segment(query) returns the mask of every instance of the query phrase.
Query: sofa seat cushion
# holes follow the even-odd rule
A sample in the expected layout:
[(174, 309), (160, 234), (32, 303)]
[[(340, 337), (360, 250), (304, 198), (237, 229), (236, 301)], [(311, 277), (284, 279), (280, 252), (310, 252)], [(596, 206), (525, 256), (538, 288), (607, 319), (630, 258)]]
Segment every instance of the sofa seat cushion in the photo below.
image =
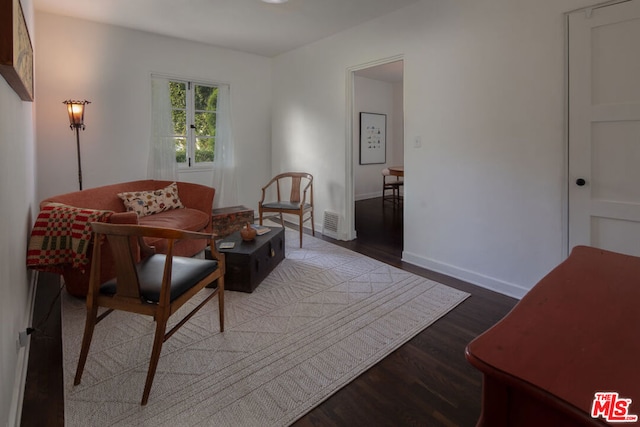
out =
[[(187, 208), (181, 208), (141, 217), (139, 219), (139, 224), (146, 226), (172, 228), (193, 231), (204, 231), (210, 220), (210, 216), (199, 210)], [(166, 239), (152, 238), (145, 238), (146, 245), (155, 247), (156, 253), (166, 253), (167, 247), (167, 243)], [(193, 243), (197, 246), (206, 245), (207, 240), (195, 240), (193, 241), (185, 241), (182, 243)], [(176, 251), (175, 255), (182, 255), (180, 251)]]
[(140, 225), (156, 227), (162, 227), (179, 229), (183, 230), (198, 231), (204, 229), (209, 222), (210, 216), (203, 212), (195, 209), (187, 208), (182, 208), (163, 212), (151, 215), (140, 217), (138, 221)]

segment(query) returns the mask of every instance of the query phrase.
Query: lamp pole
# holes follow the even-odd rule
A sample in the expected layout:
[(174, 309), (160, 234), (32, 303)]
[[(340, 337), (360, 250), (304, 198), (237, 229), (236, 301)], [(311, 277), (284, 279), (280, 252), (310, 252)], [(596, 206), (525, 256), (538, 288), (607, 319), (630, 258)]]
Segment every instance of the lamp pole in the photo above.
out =
[(77, 154), (78, 170), (79, 190), (82, 190), (82, 177), (81, 162), (80, 145), (80, 141), (79, 134), (80, 126), (75, 126), (76, 139), (77, 147)]

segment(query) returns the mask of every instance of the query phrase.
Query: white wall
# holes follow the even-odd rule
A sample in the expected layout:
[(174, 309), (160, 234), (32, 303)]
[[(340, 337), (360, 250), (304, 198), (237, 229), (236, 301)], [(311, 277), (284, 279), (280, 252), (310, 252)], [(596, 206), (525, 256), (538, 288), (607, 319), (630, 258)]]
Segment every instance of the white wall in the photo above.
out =
[(404, 85), (402, 81), (391, 84), (393, 87), (393, 109), (394, 113), (393, 118), (393, 128), (390, 137), (392, 144), (388, 147), (389, 151), (387, 164), (391, 166), (404, 165)]
[[(17, 344), (18, 333), (25, 330), (30, 324), (34, 286), (32, 273), (26, 270), (26, 255), (28, 238), (36, 210), (34, 174), (35, 153), (33, 103), (22, 101), (4, 79), (0, 76), (0, 196), (3, 201), (0, 205), (0, 258), (0, 322), (0, 425), (16, 425), (20, 417), (19, 410), (21, 403), (27, 360), (27, 347), (19, 348)], [(32, 2), (23, 0), (22, 4), (28, 27), (33, 38)]]
[[(69, 128), (66, 110), (62, 102), (67, 99), (86, 99), (92, 102), (86, 109), (85, 118), (86, 130), (80, 134), (84, 189), (107, 184), (145, 178), (150, 130), (150, 76), (152, 72), (210, 82), (222, 82), (231, 84), (232, 117), (236, 146), (235, 157), (238, 168), (239, 202), (256, 210), (261, 187), (270, 177), (270, 145), (271, 59), (263, 57), (128, 29), (38, 12), (36, 16), (40, 49), (36, 71), (39, 88), (37, 108), (37, 144), (39, 155), (38, 168), (41, 177), (38, 181), (38, 198), (78, 190), (75, 136)], [(205, 183), (209, 178), (188, 174), (180, 179)]]
[[(382, 179), (381, 170), (390, 165), (394, 166), (403, 164), (402, 115), (402, 83), (391, 83), (359, 76), (354, 76), (354, 109), (353, 121), (355, 125), (352, 129), (353, 137), (354, 192), (356, 200), (378, 197), (382, 196)], [(359, 126), (360, 112), (386, 114), (387, 131), (386, 138), (386, 162), (382, 164), (360, 164), (360, 149), (359, 145), (360, 131)]]
[[(588, 0), (461, 0), (457, 2), (424, 0), (381, 18), (277, 57), (274, 63), (273, 169), (285, 169), (293, 164), (317, 172), (316, 197), (318, 211), (330, 210), (344, 214), (350, 212), (347, 182), (351, 144), (345, 131), (347, 88), (346, 69), (400, 55), (404, 58), (405, 179), (404, 260), (516, 296), (521, 296), (563, 258), (563, 188), (565, 184), (565, 29), (564, 12), (593, 3)], [(343, 220), (340, 232), (348, 237), (352, 224)], [(415, 136), (422, 136), (422, 148), (414, 148)]]

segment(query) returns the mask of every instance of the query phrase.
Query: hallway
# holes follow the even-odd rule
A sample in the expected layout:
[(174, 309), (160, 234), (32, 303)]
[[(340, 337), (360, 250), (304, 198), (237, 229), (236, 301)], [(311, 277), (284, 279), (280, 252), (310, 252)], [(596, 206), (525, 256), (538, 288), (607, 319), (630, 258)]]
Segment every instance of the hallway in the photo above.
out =
[(399, 206), (387, 201), (383, 203), (381, 198), (374, 198), (356, 202), (356, 209), (355, 207), (356, 218), (355, 222), (357, 233), (357, 239), (363, 244), (374, 247), (378, 250), (382, 250), (401, 259), (403, 244), (403, 206), (401, 202)]

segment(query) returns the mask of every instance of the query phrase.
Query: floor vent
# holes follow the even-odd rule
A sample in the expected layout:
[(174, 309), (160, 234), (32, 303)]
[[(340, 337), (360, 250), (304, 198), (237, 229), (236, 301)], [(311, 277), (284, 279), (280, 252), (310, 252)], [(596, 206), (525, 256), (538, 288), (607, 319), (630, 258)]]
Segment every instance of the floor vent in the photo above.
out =
[(341, 219), (337, 213), (326, 211), (324, 213), (323, 227), (322, 234), (329, 237), (336, 239), (338, 238), (339, 219)]

